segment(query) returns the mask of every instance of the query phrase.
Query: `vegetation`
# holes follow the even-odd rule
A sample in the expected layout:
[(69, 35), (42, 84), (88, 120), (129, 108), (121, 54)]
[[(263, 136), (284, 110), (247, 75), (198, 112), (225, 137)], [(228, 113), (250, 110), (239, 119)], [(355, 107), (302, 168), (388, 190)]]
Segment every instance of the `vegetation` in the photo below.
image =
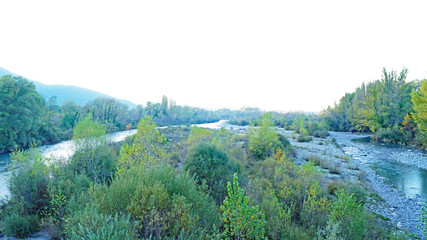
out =
[[(314, 137), (327, 137), (329, 127), (335, 130), (371, 131), (382, 137), (397, 141), (404, 135), (404, 140), (424, 144), (426, 137), (426, 80), (417, 88), (416, 83), (405, 83), (406, 69), (399, 74), (384, 72), (383, 79), (346, 95), (335, 108), (329, 108), (324, 117), (299, 114), (262, 113), (259, 109), (246, 108), (242, 111), (219, 110), (213, 111), (179, 106), (164, 96), (161, 103), (152, 103), (132, 109), (113, 99), (97, 99), (83, 106), (68, 101), (57, 106), (55, 99), (44, 100), (27, 80), (18, 77), (4, 76), (0, 79), (1, 102), (0, 117), (0, 152), (71, 137), (76, 145), (75, 153), (68, 160), (44, 158), (36, 149), (14, 150), (11, 155), (11, 177), (9, 181), (10, 199), (2, 206), (0, 229), (6, 236), (27, 237), (44, 227), (56, 239), (392, 239), (393, 233), (379, 223), (385, 219), (369, 214), (364, 205), (368, 194), (364, 188), (357, 184), (326, 179), (322, 167), (332, 173), (340, 173), (341, 167), (349, 160), (342, 156), (343, 163), (332, 164), (325, 159), (316, 155), (308, 156), (306, 164), (298, 165), (293, 161), (292, 147), (286, 137), (277, 133), (277, 126), (292, 129), (298, 134), (297, 141), (309, 141)], [(235, 134), (224, 129), (212, 130), (187, 126), (159, 129), (158, 125), (206, 122), (230, 117), (242, 124), (252, 123), (246, 134)], [(107, 132), (136, 127), (138, 132), (123, 143), (111, 144), (104, 138)]]
[(0, 80), (0, 152), (7, 150), (12, 150), (18, 147), (28, 147), (34, 143), (39, 143), (44, 140), (40, 133), (43, 131), (49, 131), (42, 126), (47, 110), (45, 100), (37, 93), (33, 84), (26, 80), (20, 77), (3, 76)]
[(226, 195), (226, 183), (232, 181), (232, 175), (236, 168), (231, 161), (225, 152), (212, 143), (202, 142), (191, 149), (185, 161), (184, 169), (189, 172), (190, 175), (194, 175), (198, 180), (198, 184), (207, 184), (209, 193), (216, 201), (219, 205), (224, 199)]
[(248, 147), (249, 152), (257, 159), (261, 160), (272, 155), (277, 148), (283, 148), (283, 146), (279, 139), (279, 137), (275, 130), (271, 128), (274, 126), (270, 114), (266, 114), (262, 117), (259, 128), (251, 128), (249, 132), (250, 136)]
[(227, 185), (227, 189), (228, 195), (221, 206), (221, 218), (224, 227), (223, 236), (228, 239), (264, 239), (265, 231), (264, 227), (265, 221), (265, 215), (260, 211), (258, 206), (250, 206), (248, 203), (248, 198), (244, 195), (244, 190), (240, 188), (237, 175), (235, 173), (232, 183), (228, 182)]
[(349, 131), (370, 132), (375, 133), (376, 138), (392, 142), (404, 144), (413, 144), (425, 147), (427, 143), (425, 136), (425, 124), (426, 80), (420, 82), (418, 81), (406, 82), (407, 69), (403, 69), (399, 74), (395, 71), (387, 72), (384, 68), (382, 79), (367, 84), (363, 84), (352, 93), (346, 93), (334, 107), (328, 107), (323, 116), (330, 126), (332, 130), (339, 131)]
[[(419, 134), (417, 136), (422, 143), (427, 147), (427, 80), (424, 80), (421, 84), (417, 91), (413, 91), (411, 95), (412, 97), (412, 102), (414, 106), (414, 113), (412, 114), (413, 118), (417, 124)], [(407, 115), (404, 122), (402, 123), (403, 127), (411, 131), (414, 127), (411, 120), (411, 116)]]

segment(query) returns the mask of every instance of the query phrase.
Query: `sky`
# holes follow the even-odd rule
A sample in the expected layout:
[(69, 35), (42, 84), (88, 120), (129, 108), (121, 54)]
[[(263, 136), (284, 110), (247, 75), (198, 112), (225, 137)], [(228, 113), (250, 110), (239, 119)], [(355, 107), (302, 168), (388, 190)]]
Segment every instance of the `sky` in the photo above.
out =
[(427, 21), (425, 17), (427, 2), (423, 1), (364, 0), (356, 1), (309, 0), (305, 1), (243, 1), (223, 0), (207, 1), (201, 0), (185, 1), (107, 1), (43, 1), (0, 0), (0, 66), (15, 73), (43, 83), (73, 85), (91, 89), (144, 105), (147, 101), (160, 102), (164, 94), (178, 104), (213, 109), (223, 108), (238, 109), (245, 107), (258, 107), (264, 110), (318, 112), (337, 102), (346, 92), (353, 92), (361, 83), (381, 79), (382, 69), (401, 71), (404, 66), (409, 69), (408, 80), (427, 78)]

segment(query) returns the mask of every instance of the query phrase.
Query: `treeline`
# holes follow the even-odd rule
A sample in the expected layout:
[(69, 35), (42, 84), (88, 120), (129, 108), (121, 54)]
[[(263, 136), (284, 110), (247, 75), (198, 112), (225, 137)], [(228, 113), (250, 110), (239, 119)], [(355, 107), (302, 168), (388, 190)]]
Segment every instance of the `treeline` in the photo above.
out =
[(370, 132), (374, 133), (376, 138), (392, 142), (404, 144), (413, 144), (426, 147), (427, 143), (426, 127), (427, 117), (427, 81), (406, 81), (407, 75), (407, 69), (403, 69), (400, 73), (394, 71), (388, 72), (383, 68), (383, 75), (381, 79), (367, 84), (363, 84), (352, 93), (346, 93), (334, 107), (329, 107), (323, 112), (323, 116), (333, 131), (347, 131)]
[[(127, 105), (112, 98), (99, 98), (89, 102), (84, 107), (70, 100), (58, 104), (55, 97), (46, 100), (37, 92), (34, 84), (24, 78), (5, 75), (0, 78), (0, 153), (13, 150), (17, 148), (26, 148), (32, 145), (49, 144), (71, 138), (73, 130), (77, 123), (90, 114), (92, 119), (105, 126), (107, 132), (136, 128), (139, 121), (143, 116), (150, 116), (159, 126), (204, 123), (217, 121), (221, 119), (232, 119), (253, 114), (253, 110), (234, 111), (227, 109), (212, 111), (193, 107), (176, 105), (175, 101), (171, 100), (164, 96), (160, 103), (147, 102), (146, 106), (139, 105), (135, 108), (130, 109)], [(257, 113), (261, 114), (260, 110), (256, 109)]]
[(338, 184), (326, 179), (321, 170), (312, 161), (299, 167), (292, 159), (293, 152), (288, 140), (274, 129), (271, 114), (267, 114), (261, 118), (259, 128), (252, 127), (245, 135), (236, 135), (223, 129), (218, 131), (184, 126), (160, 130), (148, 115), (139, 122), (137, 134), (127, 139), (126, 143), (110, 145), (105, 138), (106, 127), (86, 117), (78, 123), (73, 134), (76, 144), (76, 151), (69, 161), (54, 161), (46, 159), (34, 150), (14, 152), (11, 156), (15, 168), (9, 182), (10, 200), (2, 206), (0, 217), (3, 223), (0, 227), (2, 234), (23, 238), (43, 228), (54, 239), (296, 239), (300, 240), (319, 239), (407, 239), (406, 235), (388, 230), (384, 221), (365, 210), (364, 204), (367, 200), (367, 195), (361, 186), (345, 182)]

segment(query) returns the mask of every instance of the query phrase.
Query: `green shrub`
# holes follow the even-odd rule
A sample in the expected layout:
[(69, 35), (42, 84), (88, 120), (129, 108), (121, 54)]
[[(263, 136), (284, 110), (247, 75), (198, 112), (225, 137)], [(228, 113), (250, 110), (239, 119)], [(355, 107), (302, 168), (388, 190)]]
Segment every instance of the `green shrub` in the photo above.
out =
[(218, 205), (223, 201), (226, 195), (226, 183), (232, 179), (232, 175), (235, 169), (226, 153), (213, 144), (205, 142), (202, 142), (191, 149), (187, 157), (183, 168), (193, 176), (193, 174), (201, 185), (204, 180), (206, 183), (210, 194), (216, 201)]
[(337, 191), (337, 199), (333, 204), (329, 218), (332, 224), (338, 223), (340, 226), (340, 230), (343, 237), (350, 240), (355, 239), (359, 239), (364, 238), (367, 232), (367, 224), (365, 211), (362, 204), (357, 202), (357, 200), (353, 194), (349, 194), (342, 190)]
[(56, 167), (53, 172), (52, 177), (52, 181), (49, 188), (49, 194), (60, 192), (65, 195), (67, 199), (70, 199), (73, 195), (77, 195), (82, 192), (86, 192), (89, 188), (92, 182), (88, 176), (84, 174), (79, 174), (73, 171), (68, 164), (64, 164), (66, 165)]
[(334, 174), (339, 174), (341, 173), (341, 169), (340, 164), (335, 162), (336, 163), (330, 163), (329, 166), (329, 173)]
[(308, 142), (312, 141), (312, 137), (308, 135), (304, 134), (299, 134), (299, 135), (296, 140), (298, 141), (296, 142)]
[(178, 173), (171, 167), (166, 165), (155, 167), (144, 175), (135, 192), (127, 209), (133, 217), (139, 220), (140, 234), (145, 237), (153, 236), (162, 237), (173, 237), (178, 235), (183, 231), (186, 235), (199, 236), (211, 230), (213, 226), (217, 224), (216, 213), (217, 209), (211, 198), (206, 194), (201, 191), (195, 180), (186, 173)]
[(248, 149), (251, 155), (257, 159), (262, 160), (274, 154), (278, 147), (283, 149), (283, 146), (276, 131), (271, 128), (275, 126), (274, 125), (271, 118), (271, 114), (265, 114), (261, 120), (261, 124), (259, 128), (251, 128), (248, 133), (249, 133), (250, 137), (248, 145)]
[(96, 182), (105, 182), (109, 181), (115, 172), (117, 160), (116, 152), (113, 148), (109, 146), (106, 143), (101, 145), (95, 146), (80, 146), (71, 158), (69, 167), (77, 174), (81, 174), (85, 175), (93, 181)]
[(338, 191), (344, 191), (348, 194), (352, 195), (355, 199), (357, 203), (365, 203), (366, 201), (367, 196), (367, 192), (361, 185), (349, 182), (343, 181), (345, 182), (339, 181), (333, 181), (327, 186), (327, 190), (329, 194), (334, 195), (336, 196)]
[(6, 216), (4, 220), (4, 224), (2, 228), (2, 232), (6, 235), (9, 236), (13, 236), (19, 238), (23, 238), (28, 237), (39, 229), (39, 220), (37, 216), (38, 215), (25, 215), (23, 216), (19, 214), (15, 213), (12, 214), (7, 216)]
[(281, 239), (285, 238), (286, 234), (285, 233), (289, 228), (291, 224), (291, 209), (286, 206), (282, 207), (277, 197), (277, 195), (273, 189), (267, 186), (264, 191), (263, 197), (260, 205), (260, 209), (265, 215), (265, 230), (266, 228), (265, 234), (268, 239)]
[(223, 223), (224, 229), (224, 237), (228, 239), (265, 239), (265, 231), (264, 227), (265, 223), (265, 215), (260, 211), (258, 206), (250, 206), (248, 203), (248, 199), (245, 195), (244, 190), (239, 187), (237, 174), (234, 174), (233, 183), (227, 182), (227, 189), (228, 195), (221, 206), (221, 215), (220, 217)]
[(30, 215), (38, 214), (43, 209), (47, 206), (49, 199), (47, 188), (49, 183), (49, 179), (48, 175), (50, 171), (45, 163), (46, 159), (38, 152), (34, 148), (27, 151), (18, 151), (11, 154), (12, 165), (16, 167), (20, 166), (17, 170), (12, 172), (11, 178), (9, 180), (9, 188), (12, 201), (20, 202), (22, 207), (23, 213)]
[(307, 159), (305, 160), (313, 162), (316, 166), (321, 166), (323, 168), (329, 168), (326, 163), (325, 160), (317, 155), (311, 155), (305, 158)]
[(314, 132), (313, 130), (312, 136), (322, 138), (327, 138), (325, 137), (329, 136), (329, 132), (326, 130), (315, 130)]
[(119, 214), (111, 215), (99, 214), (97, 206), (89, 205), (80, 211), (74, 212), (66, 219), (65, 232), (68, 239), (77, 239), (110, 240), (123, 239), (123, 240), (130, 239), (128, 240), (136, 239), (135, 224), (131, 221), (129, 216)]
[(151, 237), (162, 238), (175, 237), (180, 235), (189, 238), (199, 238), (209, 233), (218, 222), (217, 215), (217, 209), (213, 200), (208, 194), (204, 193), (206, 186), (199, 186), (193, 178), (189, 176), (187, 172), (179, 173), (169, 165), (153, 166), (149, 171), (142, 171), (138, 168), (132, 168), (127, 170), (125, 174), (112, 182), (110, 186), (100, 185), (96, 185), (93, 189), (94, 202), (100, 205), (100, 211), (104, 214), (113, 214), (122, 212), (129, 213), (133, 219), (137, 220), (138, 224), (138, 233), (140, 237)]
[(425, 238), (427, 239), (427, 205), (425, 204), (424, 204), (421, 209), (421, 213), (419, 217), (420, 220), (422, 225), (419, 227), (422, 229), (424, 237)]

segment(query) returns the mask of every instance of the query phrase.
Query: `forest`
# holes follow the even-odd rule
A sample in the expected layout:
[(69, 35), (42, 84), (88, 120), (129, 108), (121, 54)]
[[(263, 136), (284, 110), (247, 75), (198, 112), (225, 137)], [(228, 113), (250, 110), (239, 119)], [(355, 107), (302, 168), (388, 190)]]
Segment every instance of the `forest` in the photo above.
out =
[[(131, 109), (115, 100), (100, 98), (81, 106), (69, 101), (58, 105), (54, 98), (45, 100), (36, 92), (33, 84), (21, 77), (3, 76), (0, 80), (0, 150), (11, 151), (10, 178), (9, 182), (10, 198), (1, 204), (0, 229), (2, 234), (22, 238), (29, 237), (42, 229), (53, 239), (303, 239), (331, 240), (336, 239), (407, 239), (412, 234), (389, 225), (386, 217), (373, 213), (366, 207), (368, 202), (380, 198), (364, 186), (364, 175), (360, 174), (358, 181), (329, 179), (326, 169), (332, 174), (340, 174), (339, 168), (332, 166), (325, 167), (325, 160), (317, 156), (307, 156), (307, 162), (296, 164), (296, 152), (289, 139), (277, 130), (286, 129), (294, 131), (296, 142), (308, 142), (316, 138), (324, 139), (330, 130), (372, 132), (377, 139), (426, 147), (427, 121), (427, 80), (406, 82), (407, 69), (400, 73), (383, 71), (383, 79), (362, 86), (353, 93), (348, 93), (334, 106), (317, 115), (301, 113), (267, 113), (255, 108), (247, 108), (237, 111), (225, 109), (213, 111), (178, 105), (164, 96), (160, 103), (151, 103)], [(77, 149), (69, 159), (48, 159), (34, 146), (72, 138)], [(234, 125), (250, 125), (245, 132), (224, 129), (214, 130), (195, 127), (189, 124), (215, 121), (229, 118)], [(109, 143), (105, 133), (136, 128), (138, 133), (119, 143)], [(334, 156), (345, 165), (351, 160), (347, 155)], [(427, 236), (427, 209), (423, 218), (424, 236)], [(328, 144), (325, 139), (319, 145)]]
[(158, 126), (189, 124), (212, 122), (222, 119), (232, 119), (242, 117), (259, 117), (263, 113), (259, 108), (248, 108), (237, 111), (226, 109), (211, 111), (193, 107), (176, 105), (175, 100), (170, 100), (164, 95), (160, 103), (147, 102), (145, 106), (139, 105), (131, 110), (127, 105), (112, 98), (98, 98), (89, 102), (83, 106), (76, 104), (71, 99), (58, 104), (55, 96), (45, 100), (37, 91), (33, 83), (24, 78), (7, 75), (0, 77), (0, 153), (7, 152), (20, 148), (56, 143), (62, 140), (66, 140), (72, 137), (73, 129), (80, 120), (89, 115), (96, 121), (105, 126), (107, 132), (111, 132), (129, 129), (135, 129), (143, 116), (151, 116)]
[(323, 117), (333, 131), (346, 131), (369, 132), (374, 133), (377, 139), (402, 144), (409, 144), (421, 147), (427, 147), (427, 116), (426, 112), (427, 106), (427, 80), (406, 81), (408, 70), (404, 69), (399, 73), (394, 71), (388, 72), (384, 68), (382, 79), (363, 84), (353, 92), (345, 94), (334, 107), (329, 107), (322, 113)]

